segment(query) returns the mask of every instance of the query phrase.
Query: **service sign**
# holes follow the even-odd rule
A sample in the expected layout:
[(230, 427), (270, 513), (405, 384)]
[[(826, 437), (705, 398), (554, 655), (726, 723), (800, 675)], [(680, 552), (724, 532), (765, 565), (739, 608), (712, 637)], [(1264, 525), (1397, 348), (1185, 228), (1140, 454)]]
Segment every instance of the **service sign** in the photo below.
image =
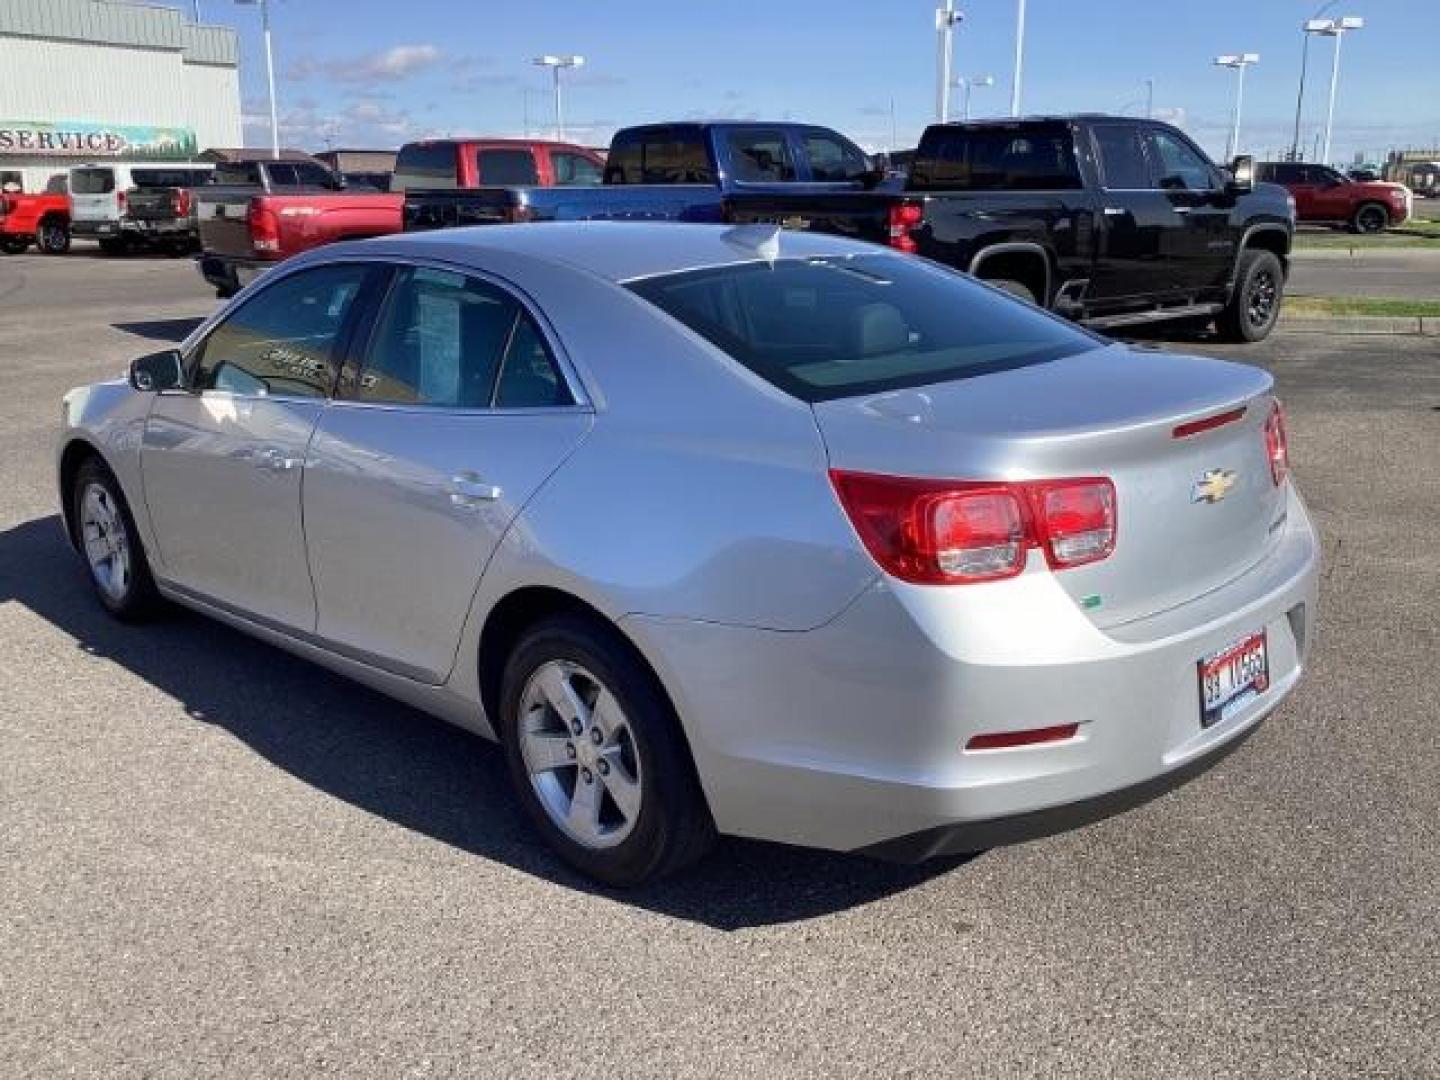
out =
[(193, 157), (197, 150), (195, 134), (191, 129), (104, 124), (79, 121), (52, 122), (0, 120), (0, 154), (97, 158), (180, 160)]

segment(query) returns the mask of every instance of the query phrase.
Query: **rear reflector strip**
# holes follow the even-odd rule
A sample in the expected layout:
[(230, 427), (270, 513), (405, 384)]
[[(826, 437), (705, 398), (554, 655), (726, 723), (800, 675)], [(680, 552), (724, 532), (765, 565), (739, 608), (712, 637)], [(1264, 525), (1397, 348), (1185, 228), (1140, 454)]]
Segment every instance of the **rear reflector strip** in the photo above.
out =
[(1076, 734), (1079, 725), (1074, 723), (1035, 729), (983, 734), (972, 737), (965, 746), (966, 750), (989, 750), (1024, 746), (1068, 740)]
[(1184, 438), (1233, 423), (1241, 419), (1246, 413), (1246, 407), (1242, 407), (1176, 426), (1171, 433), (1174, 438)]

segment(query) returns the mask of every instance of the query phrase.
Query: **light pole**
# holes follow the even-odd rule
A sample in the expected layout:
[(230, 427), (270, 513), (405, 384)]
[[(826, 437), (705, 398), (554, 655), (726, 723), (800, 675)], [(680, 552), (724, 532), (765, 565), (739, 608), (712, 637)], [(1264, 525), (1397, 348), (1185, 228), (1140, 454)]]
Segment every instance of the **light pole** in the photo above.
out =
[(1146, 118), (1149, 119), (1153, 118), (1154, 91), (1154, 78), (1145, 78), (1146, 92)]
[(1331, 155), (1334, 111), (1336, 99), (1342, 37), (1347, 32), (1364, 28), (1364, 19), (1360, 17), (1346, 16), (1333, 19), (1316, 19), (1308, 21), (1305, 26), (1307, 36), (1312, 33), (1334, 38), (1334, 49), (1323, 147), (1322, 162), (1328, 163)]
[(1300, 160), (1300, 134), (1305, 86), (1308, 67), (1308, 45), (1312, 31), (1310, 27), (1312, 23), (1316, 23), (1328, 10), (1337, 4), (1340, 0), (1327, 0), (1302, 27), (1302, 62), (1297, 96), (1290, 156), (1291, 161)]
[(276, 99), (271, 27), (269, 13), (269, 0), (235, 0), (238, 5), (256, 5), (260, 8), (266, 65), (271, 131), (271, 140), (272, 158), (279, 160), (278, 117)]
[(1259, 61), (1259, 53), (1243, 53), (1223, 55), (1215, 58), (1214, 65), (1231, 69), (1237, 72), (1236, 92), (1232, 122), (1232, 130), (1227, 145), (1226, 160), (1231, 162), (1238, 151), (1241, 114), (1243, 102), (1244, 76), (1246, 67)]
[(961, 76), (954, 81), (954, 85), (962, 90), (962, 119), (968, 121), (971, 115), (970, 107), (972, 90), (976, 87), (985, 87), (994, 86), (996, 79), (991, 75), (986, 74), (967, 77)]
[(550, 68), (552, 72), (556, 131), (558, 140), (565, 140), (562, 102), (561, 79), (561, 69), (582, 67), (585, 61), (584, 56), (574, 55), (555, 55), (547, 54), (531, 60), (534, 65)]
[(1010, 111), (1012, 117), (1019, 116), (1020, 110), (1026, 13), (1026, 0), (1017, 0), (1017, 25), (1015, 39), (1015, 49)]
[(949, 121), (949, 93), (952, 84), (953, 42), (954, 29), (965, 19), (963, 13), (955, 9), (953, 0), (945, 0), (945, 6), (936, 10), (935, 19), (937, 32), (936, 113), (938, 122), (945, 123)]

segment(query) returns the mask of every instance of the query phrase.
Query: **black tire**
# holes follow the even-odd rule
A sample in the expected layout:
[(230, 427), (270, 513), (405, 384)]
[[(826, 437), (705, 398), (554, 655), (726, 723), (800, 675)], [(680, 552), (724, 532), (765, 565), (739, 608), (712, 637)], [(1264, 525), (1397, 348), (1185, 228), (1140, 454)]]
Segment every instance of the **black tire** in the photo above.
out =
[[(578, 871), (611, 886), (633, 887), (668, 875), (701, 858), (714, 841), (715, 830), (677, 717), (660, 685), (641, 657), (611, 627), (594, 617), (563, 615), (541, 620), (524, 633), (507, 661), (502, 681), (498, 727), (513, 785), (528, 817), (554, 850)], [(627, 836), (613, 847), (588, 847), (565, 833), (551, 818), (532, 781), (521, 750), (522, 701), (531, 678), (542, 666), (555, 661), (577, 665), (614, 697), (626, 720), (639, 766), (640, 808)], [(572, 783), (580, 784), (577, 764)]]
[[(124, 622), (140, 621), (154, 614), (160, 605), (160, 600), (132, 514), (118, 482), (102, 461), (93, 457), (83, 463), (78, 470), (70, 496), (77, 545), (85, 562), (97, 597), (110, 614)], [(114, 510), (114, 518), (124, 533), (122, 539), (129, 557), (128, 584), (118, 591), (109, 590), (103, 584), (87, 553), (86, 498), (92, 488), (100, 489)]]
[(55, 220), (48, 220), (41, 223), (37, 236), (37, 246), (42, 253), (48, 255), (61, 255), (67, 253), (71, 246), (71, 235), (67, 222)]
[(16, 255), (24, 253), (27, 249), (30, 241), (22, 237), (2, 237), (0, 241), (0, 252), (10, 255)]
[(1242, 253), (1233, 294), (1224, 309), (1214, 321), (1221, 340), (1240, 343), (1258, 342), (1268, 336), (1277, 322), (1283, 300), (1284, 272), (1278, 256), (1265, 249), (1249, 248)]
[(1038, 299), (1034, 291), (1026, 284), (1017, 280), (1002, 278), (982, 278), (986, 283), (1006, 293), (1032, 304), (1038, 304)]
[(1363, 203), (1357, 208), (1351, 220), (1351, 230), (1359, 234), (1375, 234), (1383, 232), (1388, 228), (1390, 223), (1389, 212), (1383, 204), (1375, 202)]

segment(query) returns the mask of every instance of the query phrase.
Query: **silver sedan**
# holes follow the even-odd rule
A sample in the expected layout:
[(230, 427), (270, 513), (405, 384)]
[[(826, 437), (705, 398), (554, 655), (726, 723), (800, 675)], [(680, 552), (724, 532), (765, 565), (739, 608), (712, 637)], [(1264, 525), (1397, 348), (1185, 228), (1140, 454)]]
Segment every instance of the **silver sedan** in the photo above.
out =
[(574, 866), (611, 884), (637, 884), (697, 859), (717, 832), (909, 859), (1032, 838), (1106, 815), (1176, 784), (1232, 748), (1297, 685), (1314, 631), (1318, 553), (1314, 530), (1289, 472), (1284, 415), (1263, 370), (1115, 344), (929, 262), (840, 239), (747, 227), (582, 223), (465, 229), (339, 245), (284, 263), (170, 350), (135, 360), (127, 379), (68, 393), (57, 464), (65, 524), (105, 607), (136, 620), (163, 599), (189, 606), (502, 743), (519, 796), (539, 831)]

